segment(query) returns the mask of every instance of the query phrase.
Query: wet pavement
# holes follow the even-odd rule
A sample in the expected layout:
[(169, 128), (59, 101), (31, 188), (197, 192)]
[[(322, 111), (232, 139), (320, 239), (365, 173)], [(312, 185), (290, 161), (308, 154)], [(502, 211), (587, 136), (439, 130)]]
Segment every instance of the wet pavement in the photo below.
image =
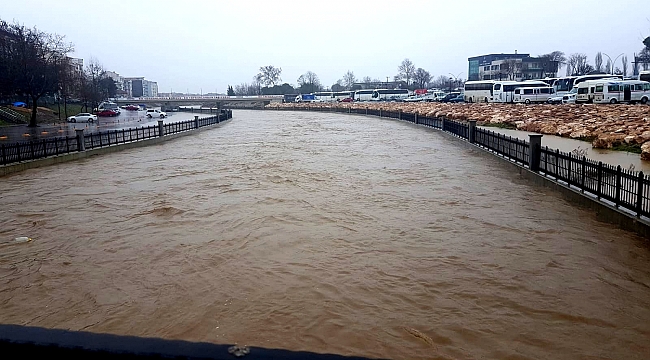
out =
[[(45, 138), (63, 136), (75, 136), (75, 129), (84, 129), (86, 133), (91, 133), (110, 130), (117, 130), (155, 125), (159, 119), (147, 119), (145, 111), (129, 111), (123, 110), (117, 117), (99, 117), (97, 123), (68, 123), (64, 122), (52, 124), (40, 124), (36, 128), (31, 128), (26, 125), (20, 125), (0, 127), (0, 144), (9, 144), (21, 141), (26, 141)], [(202, 117), (206, 117), (212, 115), (207, 113), (200, 114), (195, 114), (188, 112), (167, 112), (168, 116), (164, 120), (165, 123), (177, 122), (189, 120), (193, 119), (195, 115)]]

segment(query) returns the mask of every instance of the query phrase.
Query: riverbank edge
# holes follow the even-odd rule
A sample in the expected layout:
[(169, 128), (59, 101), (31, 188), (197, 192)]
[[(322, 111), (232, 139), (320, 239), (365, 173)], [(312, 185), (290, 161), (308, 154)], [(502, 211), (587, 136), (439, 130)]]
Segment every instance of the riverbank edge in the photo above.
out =
[(181, 137), (212, 129), (228, 123), (233, 118), (211, 125), (205, 126), (200, 128), (154, 138), (141, 140), (127, 143), (112, 145), (88, 150), (84, 151), (65, 154), (38, 159), (2, 166), (0, 166), (0, 178), (9, 175), (31, 169), (38, 168), (81, 159), (96, 155), (107, 154), (129, 149), (147, 146), (154, 145)]
[[(520, 178), (530, 181), (534, 185), (551, 189), (561, 194), (563, 198), (571, 203), (590, 210), (595, 211), (597, 220), (614, 225), (621, 229), (632, 232), (647, 239), (650, 239), (650, 221), (637, 217), (602, 201), (602, 200), (590, 196), (557, 181), (553, 178), (534, 172), (527, 168), (511, 161), (499, 155), (470, 142), (459, 138), (447, 132), (412, 123), (407, 121), (390, 118), (385, 118), (388, 120), (398, 121), (404, 123), (409, 126), (413, 126), (419, 129), (423, 128), (429, 131), (438, 133), (469, 149), (479, 150), (475, 152), (481, 156), (500, 159), (502, 164), (507, 165), (516, 170)], [(335, 114), (358, 116), (377, 118), (376, 116), (350, 113), (337, 113)], [(287, 110), (278, 110), (271, 108), (267, 108), (266, 111), (289, 111)], [(288, 110), (291, 111), (311, 111), (309, 110)]]

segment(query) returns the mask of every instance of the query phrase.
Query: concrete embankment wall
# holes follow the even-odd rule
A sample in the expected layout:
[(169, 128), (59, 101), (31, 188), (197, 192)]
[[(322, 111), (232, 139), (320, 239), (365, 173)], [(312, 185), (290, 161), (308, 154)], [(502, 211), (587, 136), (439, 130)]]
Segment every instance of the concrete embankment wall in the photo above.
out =
[(56, 164), (86, 158), (91, 156), (116, 152), (124, 150), (158, 144), (181, 137), (195, 134), (202, 131), (219, 127), (230, 120), (224, 120), (218, 123), (186, 131), (154, 138), (107, 146), (93, 149), (54, 156), (38, 159), (2, 166), (0, 166), (0, 177), (15, 173), (29, 169), (37, 168)]

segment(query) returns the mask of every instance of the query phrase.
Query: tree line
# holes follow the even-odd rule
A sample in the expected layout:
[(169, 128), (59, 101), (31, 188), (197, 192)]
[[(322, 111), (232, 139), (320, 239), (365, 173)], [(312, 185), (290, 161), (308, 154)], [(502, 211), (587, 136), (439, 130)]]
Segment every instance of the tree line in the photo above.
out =
[[(250, 83), (243, 83), (233, 86), (228, 85), (228, 95), (248, 96), (255, 95), (275, 95), (305, 93), (311, 93), (328, 89), (335, 92), (342, 91), (355, 91), (364, 87), (383, 86), (389, 82), (367, 76), (359, 80), (351, 69), (345, 72), (340, 79), (330, 86), (324, 86), (317, 74), (310, 70), (299, 76), (295, 86), (281, 81), (282, 68), (270, 65), (260, 67), (259, 73), (255, 75)], [(441, 75), (434, 80), (431, 73), (422, 68), (416, 68), (412, 61), (407, 58), (397, 67), (397, 74), (392, 77), (392, 83), (402, 88), (407, 88), (411, 90), (432, 87), (447, 88), (451, 85), (457, 86), (464, 81)]]
[(66, 117), (67, 117), (67, 105), (70, 99), (79, 100), (87, 109), (97, 107), (100, 102), (116, 95), (117, 86), (97, 60), (91, 60), (84, 69), (79, 69), (68, 55), (74, 51), (73, 44), (65, 41), (65, 37), (57, 34), (51, 34), (40, 30), (35, 27), (29, 28), (18, 23), (9, 23), (0, 19), (0, 98), (3, 102), (19, 100), (24, 100), (31, 108), (30, 127), (36, 126), (37, 109), (39, 101), (47, 97), (55, 98), (59, 106), (62, 100)]

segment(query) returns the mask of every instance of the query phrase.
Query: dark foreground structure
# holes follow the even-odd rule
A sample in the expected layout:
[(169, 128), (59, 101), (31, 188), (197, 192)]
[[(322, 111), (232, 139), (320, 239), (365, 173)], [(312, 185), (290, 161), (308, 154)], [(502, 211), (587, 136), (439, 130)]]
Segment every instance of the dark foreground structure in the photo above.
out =
[(367, 358), (352, 357), (304, 352), (296, 352), (278, 349), (250, 348), (248, 354), (241, 356), (232, 355), (231, 345), (224, 345), (152, 338), (146, 338), (40, 328), (15, 325), (0, 325), (0, 351), (4, 358), (16, 358), (37, 359), (42, 358), (69, 359), (214, 359), (223, 360), (241, 358), (253, 360), (274, 359), (356, 360), (362, 360)]

